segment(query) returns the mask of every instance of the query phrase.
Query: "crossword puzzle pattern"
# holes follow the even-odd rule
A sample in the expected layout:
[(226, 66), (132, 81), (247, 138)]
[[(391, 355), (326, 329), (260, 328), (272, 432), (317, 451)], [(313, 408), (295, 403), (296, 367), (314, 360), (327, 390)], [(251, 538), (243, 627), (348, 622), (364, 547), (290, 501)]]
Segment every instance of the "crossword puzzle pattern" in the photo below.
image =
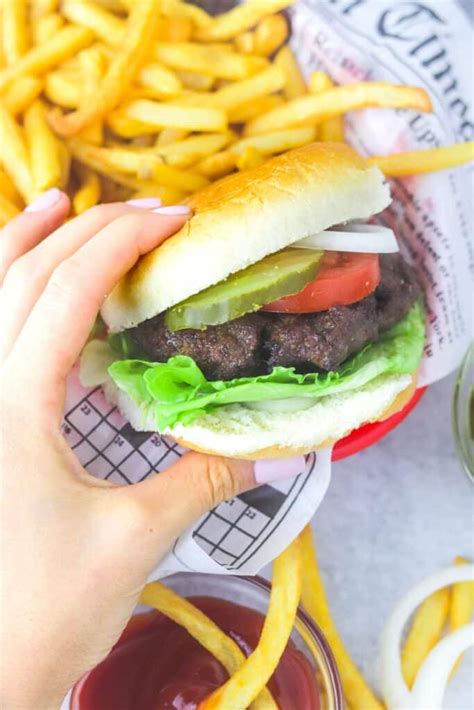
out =
[(177, 445), (156, 434), (135, 431), (123, 418), (116, 408), (107, 403), (99, 387), (80, 399), (65, 415), (63, 425), (63, 432), (69, 444), (76, 454), (85, 468), (92, 474), (104, 479), (120, 483), (135, 483), (144, 479), (152, 472), (166, 469), (179, 459), (181, 454)]
[(256, 547), (261, 546), (272, 532), (277, 528), (291, 508), (296, 497), (303, 488), (314, 467), (316, 460), (314, 454), (308, 457), (306, 471), (294, 479), (279, 482), (271, 486), (265, 485), (241, 495), (220, 505), (209, 513), (194, 532), (194, 539), (215, 561), (231, 570), (237, 570), (250, 558)]
[[(179, 445), (159, 435), (136, 431), (126, 422), (116, 408), (107, 403), (101, 389), (97, 388), (91, 391), (83, 390), (73, 405), (65, 415), (62, 428), (66, 439), (85, 468), (95, 476), (121, 484), (140, 482), (153, 472), (164, 470), (178, 460), (182, 452)], [(290, 508), (292, 502), (304, 483), (310, 471), (306, 471), (304, 475), (290, 481), (283, 481), (273, 486), (265, 485), (222, 504), (208, 514), (193, 534), (196, 541), (216, 562), (230, 569), (238, 569), (245, 561), (255, 546), (264, 541)]]

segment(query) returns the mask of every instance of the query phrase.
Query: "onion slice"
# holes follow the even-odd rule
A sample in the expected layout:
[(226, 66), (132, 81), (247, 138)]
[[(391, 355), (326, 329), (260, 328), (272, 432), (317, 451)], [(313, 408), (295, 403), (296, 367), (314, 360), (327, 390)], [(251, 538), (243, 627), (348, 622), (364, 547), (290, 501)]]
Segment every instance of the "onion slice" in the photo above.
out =
[[(414, 695), (407, 686), (402, 675), (400, 652), (400, 647), (403, 630), (410, 616), (424, 599), (439, 589), (458, 582), (474, 580), (474, 564), (465, 564), (446, 568), (430, 576), (411, 589), (398, 603), (387, 622), (382, 635), (380, 659), (382, 694), (389, 710), (405, 710), (418, 708), (431, 709), (436, 707), (425, 702), (421, 695), (430, 684), (434, 683), (436, 675), (440, 675), (440, 680), (445, 679), (441, 691), (437, 685), (437, 698), (444, 693), (453, 655), (457, 656), (448, 644), (448, 651), (437, 652), (434, 656), (434, 660), (429, 660), (437, 647), (431, 652), (425, 662), (429, 661), (428, 670), (420, 674), (420, 684), (415, 701)], [(465, 640), (463, 634), (461, 642), (456, 639), (453, 644), (460, 653), (465, 647)], [(450, 665), (446, 673), (444, 665)]]
[(305, 410), (313, 407), (316, 403), (316, 398), (290, 397), (285, 399), (269, 400), (264, 400), (244, 403), (246, 407), (255, 411), (270, 412), (288, 413)]
[(337, 251), (361, 253), (394, 253), (400, 250), (394, 233), (391, 229), (378, 225), (350, 223), (336, 228), (324, 231), (293, 243), (290, 247), (313, 249), (320, 249), (328, 251)]
[(469, 647), (474, 645), (474, 622), (461, 627), (456, 631), (451, 633), (437, 643), (426, 658), (417, 675), (412, 691), (412, 704), (414, 708), (419, 707), (431, 710), (441, 708), (445, 691), (451, 671), (459, 656)]
[(107, 341), (93, 339), (87, 343), (82, 352), (80, 357), (79, 372), (79, 378), (80, 382), (83, 387), (96, 387), (105, 383), (109, 380), (108, 368), (118, 357), (111, 349)]

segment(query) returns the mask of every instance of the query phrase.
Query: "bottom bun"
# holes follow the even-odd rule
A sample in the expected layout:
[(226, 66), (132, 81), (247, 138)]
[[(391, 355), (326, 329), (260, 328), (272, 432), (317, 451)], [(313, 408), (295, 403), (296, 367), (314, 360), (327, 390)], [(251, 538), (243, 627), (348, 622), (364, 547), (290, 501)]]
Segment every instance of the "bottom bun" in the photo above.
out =
[[(255, 411), (240, 404), (228, 405), (200, 417), (187, 426), (179, 424), (163, 433), (172, 437), (186, 448), (209, 454), (245, 459), (275, 459), (307, 454), (318, 449), (328, 447), (354, 430), (364, 424), (385, 419), (403, 408), (411, 398), (416, 387), (416, 377), (409, 375), (384, 375), (356, 390), (320, 398), (311, 408), (294, 412)], [(110, 381), (104, 387), (107, 398), (115, 404), (136, 431), (156, 431), (152, 415), (144, 416), (144, 411)]]

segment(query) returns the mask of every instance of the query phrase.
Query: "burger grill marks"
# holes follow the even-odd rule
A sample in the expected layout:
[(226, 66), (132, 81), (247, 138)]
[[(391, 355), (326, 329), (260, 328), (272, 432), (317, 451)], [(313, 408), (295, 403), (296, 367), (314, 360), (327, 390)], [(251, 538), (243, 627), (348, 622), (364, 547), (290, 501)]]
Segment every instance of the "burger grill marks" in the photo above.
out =
[(173, 332), (166, 328), (163, 314), (144, 322), (129, 332), (133, 340), (148, 360), (163, 363), (176, 354), (191, 356), (209, 379), (229, 379), (268, 373), (275, 366), (295, 367), (297, 372), (329, 371), (337, 369), (342, 362), (369, 343), (377, 340), (380, 333), (395, 325), (409, 310), (420, 295), (421, 291), (413, 271), (398, 254), (380, 255), (381, 279), (379, 286), (373, 294), (352, 305), (334, 307), (326, 311), (312, 314), (281, 314), (260, 312), (246, 315), (222, 325), (209, 327), (204, 331), (187, 329)]

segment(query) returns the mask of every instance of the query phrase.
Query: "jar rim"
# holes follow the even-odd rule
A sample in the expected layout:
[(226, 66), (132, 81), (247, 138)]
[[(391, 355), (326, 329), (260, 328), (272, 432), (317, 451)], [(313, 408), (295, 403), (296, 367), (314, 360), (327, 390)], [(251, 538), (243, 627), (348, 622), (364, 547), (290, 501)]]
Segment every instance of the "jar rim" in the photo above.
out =
[[(471, 343), (466, 352), (457, 373), (453, 394), (452, 407), (452, 425), (457, 452), (461, 463), (466, 474), (471, 483), (474, 483), (474, 471), (472, 467), (472, 443), (470, 440), (470, 427), (472, 414), (470, 410), (472, 393), (469, 375), (472, 371), (474, 363), (474, 343)], [(466, 385), (468, 389), (466, 392)]]

